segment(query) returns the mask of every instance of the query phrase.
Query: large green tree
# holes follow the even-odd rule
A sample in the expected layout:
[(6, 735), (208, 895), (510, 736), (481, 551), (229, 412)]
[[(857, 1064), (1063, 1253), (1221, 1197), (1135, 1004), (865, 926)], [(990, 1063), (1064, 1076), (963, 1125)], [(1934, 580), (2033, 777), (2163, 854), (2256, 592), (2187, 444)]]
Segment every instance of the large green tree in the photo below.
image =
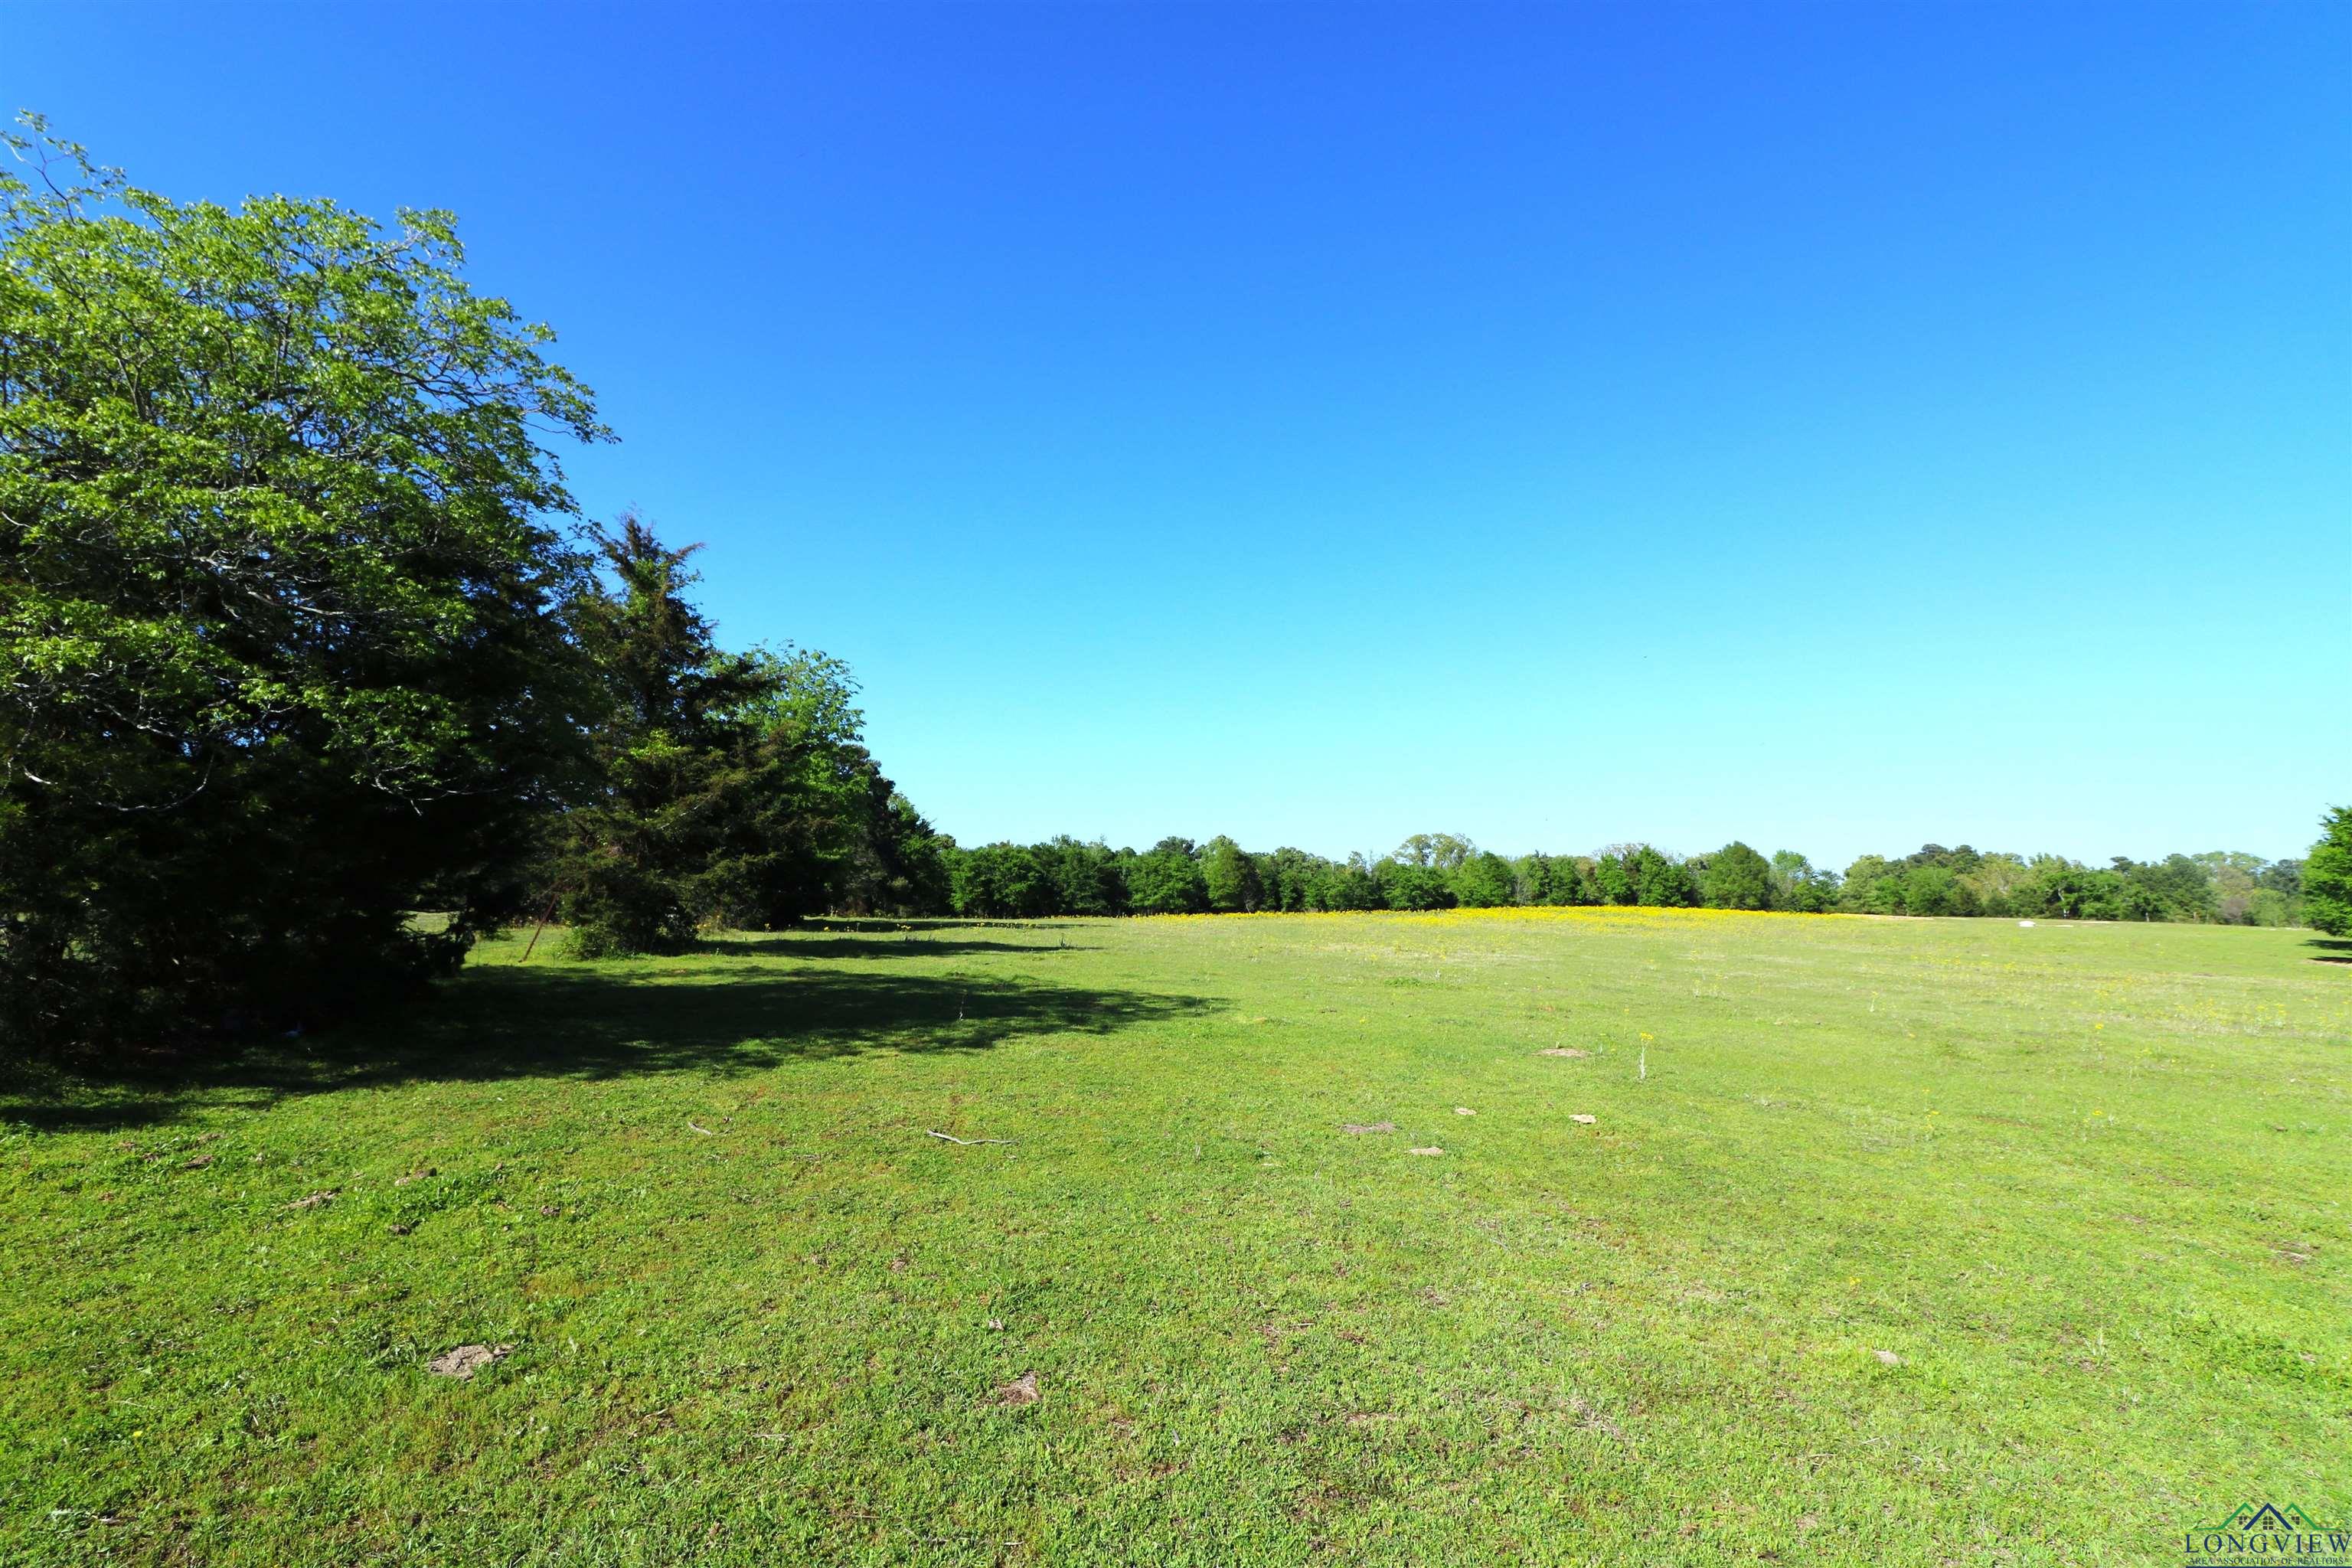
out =
[(1264, 906), (1265, 890), (1258, 865), (1232, 837), (1219, 834), (1201, 847), (1199, 864), (1204, 892), (1210, 908), (1220, 912), (1250, 912)]
[[(447, 214), (404, 211), (389, 228), (327, 201), (256, 196), (236, 208), (168, 200), (96, 166), (28, 119), (0, 156), (0, 1038), (21, 1045), (120, 1044), (317, 1019), (455, 963), (473, 935), (513, 907), (531, 817), (562, 792), (582, 696), (560, 616), (576, 566), (553, 522), (572, 510), (545, 437), (601, 437), (587, 391), (541, 354), (551, 335), (463, 280), (463, 251)], [(449, 913), (430, 935), (409, 918), (421, 906)]]
[(1456, 902), (1463, 907), (1486, 908), (1507, 906), (1515, 901), (1516, 885), (1512, 864), (1493, 852), (1475, 852), (1464, 860), (1453, 872), (1448, 881)]
[(1009, 843), (998, 843), (961, 852), (953, 858), (953, 897), (956, 912), (984, 918), (1024, 918), (1052, 912), (1054, 889), (1030, 848)]
[(1683, 907), (1697, 903), (1697, 886), (1687, 867), (1646, 844), (1636, 850), (1632, 869), (1638, 902), (1643, 906)]
[(732, 924), (766, 929), (787, 927), (820, 910), (935, 912), (947, 905), (947, 878), (936, 834), (880, 770), (864, 743), (864, 713), (856, 704), (858, 686), (845, 662), (814, 650), (754, 648), (747, 658), (754, 679), (751, 696), (732, 715), (743, 732), (720, 737), (723, 743), (747, 746), (741, 809), (728, 824), (714, 868), (717, 913)]
[(1442, 833), (1412, 835), (1388, 858), (1395, 864), (1417, 868), (1429, 868), (1444, 872), (1451, 872), (1468, 861), (1476, 852), (1475, 845), (1466, 837)]
[(1381, 903), (1391, 910), (1424, 910), (1453, 908), (1456, 901), (1446, 873), (1432, 865), (1391, 858), (1382, 859), (1372, 868)]
[[(1770, 909), (1776, 901), (1772, 865), (1745, 842), (1735, 841), (1709, 858), (1701, 879), (1701, 894), (1706, 904), (1711, 908), (1754, 910)], [(1796, 858), (1801, 867), (1802, 857)]]
[(2352, 935), (2352, 807), (2331, 807), (2322, 817), (2323, 837), (2314, 845), (2299, 869), (2304, 918), (2311, 927), (2334, 936)]
[(1977, 911), (1966, 903), (1966, 887), (1948, 865), (1920, 864), (1899, 873), (1903, 908), (1906, 914), (1923, 917), (1969, 914)]
[(1612, 844), (1599, 850), (1592, 858), (1591, 879), (1599, 902), (1611, 905), (1633, 905), (1637, 901), (1638, 894), (1635, 868), (1638, 856), (1644, 847), (1632, 844)]
[(1126, 881), (1132, 910), (1140, 914), (1197, 913), (1208, 908), (1208, 891), (1200, 868), (1197, 847), (1190, 840), (1177, 836), (1164, 838), (1127, 866)]
[(1127, 889), (1111, 850), (1099, 840), (1086, 844), (1066, 835), (1032, 847), (1031, 854), (1042, 869), (1052, 892), (1052, 913), (1088, 916), (1118, 915), (1126, 912)]
[(1784, 849), (1774, 853), (1769, 864), (1773, 886), (1772, 908), (1805, 912), (1821, 912), (1832, 907), (1835, 900), (1838, 879), (1835, 872), (1813, 867), (1806, 856), (1792, 850)]

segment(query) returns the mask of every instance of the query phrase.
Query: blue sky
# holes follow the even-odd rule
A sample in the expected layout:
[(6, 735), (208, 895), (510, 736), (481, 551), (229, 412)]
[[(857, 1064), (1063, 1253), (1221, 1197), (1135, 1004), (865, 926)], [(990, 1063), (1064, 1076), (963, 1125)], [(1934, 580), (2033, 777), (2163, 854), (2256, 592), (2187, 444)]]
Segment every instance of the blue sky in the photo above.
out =
[(1832, 862), (1934, 840), (2098, 858), (2221, 847), (2298, 855), (2323, 804), (2352, 798), (2352, 8), (2337, 5), (1121, 7), (48, 6), (15, 0), (0, 40), (0, 92), (168, 194), (228, 199), (258, 189), (458, 211), (478, 284), (551, 322), (623, 442), (568, 458), (592, 513), (635, 502), (675, 537), (706, 542), (707, 602), (730, 642), (790, 639), (847, 658), (862, 676), (877, 754), (933, 821), (967, 842), (1065, 832), (1143, 845), (1169, 832), (1340, 852), (1448, 829), (1508, 852), (1638, 838), (1693, 853), (1737, 837)]

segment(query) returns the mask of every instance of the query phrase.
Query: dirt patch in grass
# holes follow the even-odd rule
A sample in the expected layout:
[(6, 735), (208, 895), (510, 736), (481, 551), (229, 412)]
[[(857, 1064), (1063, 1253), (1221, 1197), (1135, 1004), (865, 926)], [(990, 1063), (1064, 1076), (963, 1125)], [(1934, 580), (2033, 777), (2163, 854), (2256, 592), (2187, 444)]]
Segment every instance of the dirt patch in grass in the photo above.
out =
[(493, 1345), (473, 1343), (456, 1347), (435, 1357), (427, 1363), (427, 1371), (436, 1375), (460, 1380), (469, 1379), (483, 1367), (491, 1364), (510, 1353), (513, 1346), (508, 1344)]

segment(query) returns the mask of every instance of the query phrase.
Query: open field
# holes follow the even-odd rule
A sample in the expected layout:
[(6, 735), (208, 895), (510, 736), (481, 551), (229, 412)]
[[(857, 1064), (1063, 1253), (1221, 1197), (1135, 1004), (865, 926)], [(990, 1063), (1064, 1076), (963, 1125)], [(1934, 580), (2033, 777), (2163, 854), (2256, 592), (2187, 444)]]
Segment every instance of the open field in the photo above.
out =
[[(0, 1305), (0, 1563), (2179, 1563), (2181, 1533), (2253, 1497), (2352, 1519), (2352, 966), (2305, 931), (1812, 918), (1621, 910), (962, 925), (740, 938), (688, 958), (574, 966), (493, 943), (435, 1005), (377, 1036), (356, 1031), (185, 1080), (21, 1096), (5, 1110), (6, 1283)], [(429, 1375), (428, 1357), (475, 1342), (512, 1349), (467, 1383)]]

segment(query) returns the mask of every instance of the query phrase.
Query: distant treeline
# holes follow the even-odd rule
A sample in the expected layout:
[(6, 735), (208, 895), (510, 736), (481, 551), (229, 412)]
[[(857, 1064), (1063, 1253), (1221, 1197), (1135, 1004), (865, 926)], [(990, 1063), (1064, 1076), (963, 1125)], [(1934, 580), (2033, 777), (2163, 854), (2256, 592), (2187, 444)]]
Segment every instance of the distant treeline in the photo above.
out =
[(1253, 853), (1223, 835), (1202, 844), (1171, 837), (1142, 852), (1062, 837), (1034, 845), (940, 846), (954, 913), (988, 917), (1614, 905), (1909, 915), (2202, 921), (2263, 925), (2301, 924), (2303, 861), (2219, 851), (2093, 867), (2053, 855), (2022, 856), (1928, 845), (1905, 858), (1862, 857), (1839, 874), (1787, 849), (1768, 858), (1740, 841), (1703, 856), (1677, 857), (1643, 844), (1614, 844), (1591, 855), (1497, 855), (1454, 834), (1417, 835), (1380, 858), (1354, 854), (1342, 862), (1292, 847)]

